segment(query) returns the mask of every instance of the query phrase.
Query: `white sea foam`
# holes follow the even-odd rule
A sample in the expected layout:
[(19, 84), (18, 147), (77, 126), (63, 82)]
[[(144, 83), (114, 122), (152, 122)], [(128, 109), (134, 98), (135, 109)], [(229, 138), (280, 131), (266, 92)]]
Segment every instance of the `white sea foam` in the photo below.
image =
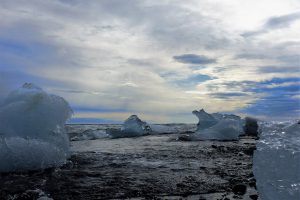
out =
[(58, 166), (64, 163), (69, 154), (69, 141), (64, 129), (64, 122), (71, 116), (72, 111), (67, 102), (59, 96), (48, 94), (40, 88), (32, 84), (26, 83), (20, 88), (10, 93), (4, 101), (0, 108), (0, 172), (33, 170), (45, 168), (54, 166)]

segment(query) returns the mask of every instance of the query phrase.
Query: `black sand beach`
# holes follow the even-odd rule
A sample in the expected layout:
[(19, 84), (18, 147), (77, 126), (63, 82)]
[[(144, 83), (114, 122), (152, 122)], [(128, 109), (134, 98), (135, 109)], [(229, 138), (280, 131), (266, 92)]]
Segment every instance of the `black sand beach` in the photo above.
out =
[(257, 199), (257, 192), (255, 188), (255, 181), (252, 171), (252, 160), (256, 142), (254, 138), (245, 137), (237, 141), (177, 141), (176, 138), (181, 134), (166, 134), (162, 135), (152, 135), (134, 138), (105, 139), (78, 141), (71, 142), (72, 155), (67, 164), (63, 167), (41, 171), (35, 171), (27, 173), (11, 173), (1, 174), (0, 189), (0, 199), (37, 199), (42, 196), (47, 196), (56, 200), (103, 199)]

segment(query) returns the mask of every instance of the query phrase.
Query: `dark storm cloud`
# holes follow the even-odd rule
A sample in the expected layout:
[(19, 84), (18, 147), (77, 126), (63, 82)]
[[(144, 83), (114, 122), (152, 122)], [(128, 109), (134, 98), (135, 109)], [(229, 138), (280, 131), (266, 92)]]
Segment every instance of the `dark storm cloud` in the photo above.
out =
[(208, 64), (215, 63), (216, 61), (216, 59), (209, 58), (203, 55), (189, 54), (182, 54), (184, 55), (174, 56), (173, 57), (177, 62), (189, 64)]

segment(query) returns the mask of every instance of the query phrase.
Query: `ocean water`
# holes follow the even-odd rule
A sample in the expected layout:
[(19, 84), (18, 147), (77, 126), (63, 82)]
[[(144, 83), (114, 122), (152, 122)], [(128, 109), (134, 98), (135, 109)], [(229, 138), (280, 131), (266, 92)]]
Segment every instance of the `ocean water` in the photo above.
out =
[(253, 169), (256, 180), (257, 188), (261, 199), (266, 200), (296, 200), (300, 199), (300, 124), (295, 121), (291, 121), (287, 122), (264, 122), (260, 124), (261, 132), (261, 137), (257, 144), (257, 149), (254, 154), (254, 165)]
[[(300, 196), (300, 124), (295, 121), (287, 122), (262, 122), (259, 124), (261, 131), (260, 139), (257, 142), (257, 149), (254, 153), (253, 162), (253, 172), (256, 179), (256, 183), (259, 194), (259, 198), (263, 200), (298, 200)], [(111, 139), (106, 130), (110, 128), (119, 128), (123, 125), (113, 124), (104, 124), (102, 125), (66, 125), (66, 131), (71, 141), (71, 154), (85, 155), (90, 153), (100, 155), (104, 153), (110, 155), (107, 158), (111, 159), (111, 155), (118, 155), (122, 156), (133, 155), (138, 156), (138, 152), (142, 154), (148, 151), (156, 149), (155, 145), (160, 148), (162, 153), (175, 149), (185, 148), (190, 145), (194, 148), (201, 143), (200, 147), (206, 149), (205, 143), (210, 147), (212, 143), (204, 141), (201, 142), (197, 141), (175, 143), (169, 141), (175, 141), (177, 136), (182, 133), (190, 133), (195, 132), (197, 128), (195, 124), (160, 124), (150, 125), (152, 133), (155, 137), (144, 136), (134, 139), (127, 138)], [(142, 165), (151, 169), (160, 168), (164, 169), (168, 166), (177, 170), (180, 166), (174, 165), (175, 161), (169, 160), (162, 161), (155, 159), (149, 159), (145, 160), (143, 156), (139, 157), (134, 157), (133, 165)], [(20, 155), (24, 152), (27, 157), (33, 155), (24, 151), (20, 152), (17, 147), (15, 149), (9, 138), (1, 143), (3, 148), (9, 147), (11, 153), (18, 151), (15, 155)], [(24, 143), (24, 149), (27, 145), (30, 150), (37, 149), (35, 146), (44, 144), (38, 141), (30, 140), (34, 145), (28, 145), (26, 141), (23, 139), (17, 142), (19, 146)], [(193, 162), (189, 164), (197, 166), (199, 163), (203, 167), (204, 163)], [(54, 156), (48, 152), (46, 160)], [(165, 134), (171, 134), (174, 133), (174, 137), (166, 136), (162, 136)], [(212, 167), (214, 163), (210, 163), (208, 168)], [(138, 141), (139, 145), (134, 144)], [(40, 165), (38, 163), (33, 165)]]
[[(288, 122), (262, 122), (259, 124), (261, 131), (260, 139), (257, 142), (257, 149), (254, 154), (253, 169), (254, 174), (257, 181), (257, 187), (259, 194), (261, 200), (298, 200), (300, 196), (300, 125), (295, 121), (290, 121)], [(91, 125), (87, 126), (81, 125), (75, 125), (68, 127), (68, 131), (73, 130), (72, 135), (76, 138), (81, 138), (81, 140), (86, 140), (104, 138), (109, 139), (109, 135), (105, 135), (105, 129), (114, 127), (118, 128), (122, 125)], [(195, 131), (196, 127), (195, 125), (177, 124), (172, 125), (150, 125), (153, 130), (153, 134), (180, 133), (191, 132)], [(92, 145), (93, 149), (89, 149), (88, 145), (80, 143), (76, 143), (73, 147), (77, 151), (85, 151), (92, 150), (97, 151), (98, 148), (105, 148), (108, 150), (112, 147), (108, 146), (97, 147), (97, 145)], [(101, 133), (99, 138), (90, 136), (93, 131), (95, 135)], [(123, 138), (124, 142), (126, 142), (127, 138)], [(86, 141), (89, 145), (94, 144)], [(132, 150), (129, 145), (128, 150)], [(81, 136), (77, 137), (76, 134)]]

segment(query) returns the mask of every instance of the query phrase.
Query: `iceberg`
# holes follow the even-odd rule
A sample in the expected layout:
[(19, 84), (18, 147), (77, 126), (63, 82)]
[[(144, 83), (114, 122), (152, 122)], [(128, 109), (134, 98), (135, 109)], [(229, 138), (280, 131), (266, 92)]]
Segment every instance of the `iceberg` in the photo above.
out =
[(202, 130), (210, 127), (218, 123), (218, 120), (212, 115), (211, 115), (204, 111), (204, 109), (202, 109), (198, 111), (196, 110), (192, 111), (193, 114), (196, 115), (199, 121), (197, 124), (197, 130)]
[(226, 114), (216, 113), (210, 114), (204, 111), (204, 109), (199, 110), (201, 111), (193, 111), (192, 113), (196, 115), (198, 117), (199, 121), (197, 125), (197, 130), (194, 134), (190, 136), (192, 141), (193, 140), (238, 140), (239, 137), (243, 131), (242, 130), (243, 120), (238, 116), (230, 114)]
[(284, 123), (270, 122), (263, 122), (258, 126), (262, 127), (262, 132), (259, 140), (257, 144), (257, 149), (254, 153), (253, 164), (253, 170), (256, 181), (258, 191), (261, 199), (268, 200), (282, 200), (299, 199), (300, 195), (300, 124), (293, 122)]
[(0, 106), (0, 172), (21, 171), (34, 170), (57, 166), (64, 164), (69, 154), (69, 139), (64, 129), (64, 125), (67, 119), (71, 118), (72, 111), (68, 103), (61, 97), (47, 93), (40, 88), (30, 83), (26, 83), (20, 88), (11, 92)]
[(137, 115), (132, 115), (127, 119), (126, 119), (121, 129), (107, 129), (107, 134), (112, 138), (130, 137), (134, 137), (147, 135), (151, 133), (152, 131), (149, 125), (145, 122), (139, 119)]
[(198, 131), (191, 137), (195, 140), (238, 140), (240, 135), (242, 132), (242, 131), (241, 127), (237, 121), (230, 119), (225, 119), (221, 120), (215, 125), (203, 130)]

